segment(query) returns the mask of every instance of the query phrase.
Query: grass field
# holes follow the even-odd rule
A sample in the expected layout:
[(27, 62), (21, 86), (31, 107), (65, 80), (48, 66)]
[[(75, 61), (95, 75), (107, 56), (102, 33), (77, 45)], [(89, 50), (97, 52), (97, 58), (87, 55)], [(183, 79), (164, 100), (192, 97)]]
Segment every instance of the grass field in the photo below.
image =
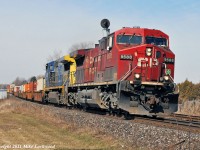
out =
[[(9, 149), (13, 150), (20, 149), (32, 149), (43, 150), (47, 149), (64, 150), (68, 149), (72, 150), (74, 149), (78, 150), (89, 149), (104, 149), (111, 150), (109, 149), (118, 150), (138, 150), (142, 148), (136, 147), (137, 141), (131, 141), (133, 143), (128, 144), (129, 141), (125, 139), (120, 139), (124, 132), (119, 134), (119, 136), (111, 137), (112, 133), (107, 130), (107, 125), (103, 128), (101, 128), (101, 123), (94, 127), (93, 128), (94, 120), (107, 121), (101, 119), (106, 116), (97, 117), (96, 115), (75, 110), (69, 110), (65, 108), (55, 107), (51, 105), (43, 105), (17, 99), (9, 99), (7, 100), (0, 100), (0, 149)], [(195, 108), (195, 110), (199, 110), (199, 103), (195, 102), (192, 102), (191, 105), (183, 105), (184, 107), (189, 106), (189, 108)], [(83, 122), (84, 118), (90, 120), (88, 122)], [(187, 109), (187, 112), (192, 112), (191, 110)], [(111, 124), (107, 124), (112, 128), (112, 122)], [(183, 107), (181, 111), (186, 111)], [(120, 124), (118, 124), (119, 128), (120, 130)], [(91, 128), (87, 127), (88, 124)], [(83, 118), (79, 120), (82, 116)], [(79, 127), (82, 125), (82, 128)]]
[(110, 137), (105, 135), (100, 132), (95, 131), (95, 132), (89, 129), (77, 129), (72, 126), (67, 125), (66, 123), (58, 122), (54, 122), (45, 118), (39, 118), (35, 116), (13, 112), (6, 112), (0, 112), (0, 149), (6, 148), (11, 149), (17, 148), (20, 149), (27, 149), (28, 147), (34, 149), (54, 149), (58, 150), (71, 149), (120, 149), (122, 148), (118, 141)]

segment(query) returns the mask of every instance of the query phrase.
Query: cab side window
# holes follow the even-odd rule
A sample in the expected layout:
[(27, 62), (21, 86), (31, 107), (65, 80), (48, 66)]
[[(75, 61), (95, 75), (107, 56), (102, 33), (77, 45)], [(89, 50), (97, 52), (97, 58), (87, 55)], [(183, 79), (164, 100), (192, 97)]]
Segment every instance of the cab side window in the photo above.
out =
[(114, 38), (113, 34), (112, 36), (111, 34), (108, 38), (107, 43), (107, 50), (111, 50), (113, 46)]
[(157, 59), (161, 57), (161, 52), (159, 51), (156, 52), (156, 57)]

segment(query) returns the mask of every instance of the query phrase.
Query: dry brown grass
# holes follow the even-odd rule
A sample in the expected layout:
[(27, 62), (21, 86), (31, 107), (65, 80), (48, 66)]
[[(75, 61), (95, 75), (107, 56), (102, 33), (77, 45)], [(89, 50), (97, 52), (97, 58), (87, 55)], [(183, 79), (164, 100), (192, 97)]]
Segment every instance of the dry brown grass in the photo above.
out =
[(200, 101), (199, 100), (195, 100), (193, 101), (187, 101), (185, 102), (181, 105), (180, 105), (177, 113), (180, 113), (188, 115), (200, 116)]
[[(22, 147), (25, 145), (55, 145), (55, 149), (85, 149), (123, 149), (121, 145), (124, 145), (120, 141), (99, 131), (95, 131), (89, 128), (77, 128), (71, 124), (69, 124), (59, 119), (52, 118), (50, 115), (45, 116), (36, 114), (28, 113), (26, 109), (22, 109), (18, 107), (14, 109), (11, 105), (11, 103), (20, 103), (15, 100), (8, 100), (6, 101), (1, 101), (0, 104), (0, 146), (5, 145), (13, 145), (17, 144), (23, 148), (19, 149), (26, 149)], [(50, 148), (42, 148), (45, 149), (52, 149)], [(126, 149), (128, 148), (123, 148)]]

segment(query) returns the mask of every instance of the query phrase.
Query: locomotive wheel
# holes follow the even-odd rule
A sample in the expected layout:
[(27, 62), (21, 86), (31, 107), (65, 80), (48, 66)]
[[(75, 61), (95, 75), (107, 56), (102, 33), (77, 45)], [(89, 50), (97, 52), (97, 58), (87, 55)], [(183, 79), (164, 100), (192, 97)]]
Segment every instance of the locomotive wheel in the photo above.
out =
[(46, 104), (46, 101), (44, 97), (42, 97), (42, 102), (40, 103), (45, 104)]
[(122, 113), (121, 109), (118, 109), (116, 112), (117, 117), (122, 117)]
[(45, 99), (44, 102), (46, 104), (48, 104), (48, 100)]
[(85, 113), (86, 112), (88, 111), (88, 107), (87, 106), (83, 106), (82, 109)]
[(129, 112), (124, 112), (124, 117), (126, 120), (130, 120), (131, 118), (131, 114), (130, 116)]
[(70, 110), (74, 108), (70, 105), (66, 105), (66, 109), (69, 109)]
[(108, 110), (109, 117), (110, 116), (113, 114), (112, 110)]
[(115, 116), (116, 114), (115, 110), (111, 109), (108, 110), (108, 115), (111, 116)]
[(76, 108), (81, 109), (82, 108), (80, 104), (76, 104)]
[(156, 119), (157, 117), (157, 115), (152, 115), (152, 118)]

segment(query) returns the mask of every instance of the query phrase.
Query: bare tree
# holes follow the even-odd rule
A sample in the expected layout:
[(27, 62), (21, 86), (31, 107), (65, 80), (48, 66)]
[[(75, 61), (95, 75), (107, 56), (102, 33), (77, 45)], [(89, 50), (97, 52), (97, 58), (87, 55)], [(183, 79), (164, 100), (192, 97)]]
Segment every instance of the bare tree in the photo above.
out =
[(22, 85), (24, 80), (26, 79), (18, 77), (12, 82), (12, 83), (16, 85), (17, 86), (18, 86)]
[(44, 75), (40, 74), (42, 75), (39, 75), (35, 78), (39, 79), (44, 78)]
[(70, 52), (80, 49), (84, 49), (93, 48), (94, 46), (94, 42), (81, 42), (83, 43), (78, 43), (74, 44), (69, 48), (69, 52)]
[[(94, 46), (94, 42), (90, 42), (92, 41), (88, 42), (86, 42), (78, 43), (74, 44), (70, 47), (68, 52), (72, 52), (79, 49), (84, 49), (93, 48)], [(53, 54), (48, 56), (47, 61), (48, 62), (59, 59), (60, 58), (63, 56), (63, 52), (60, 50), (54, 50)]]
[(0, 89), (7, 89), (8, 84), (0, 84)]
[(37, 80), (35, 76), (33, 76), (29, 78), (28, 81), (31, 82), (36, 81)]
[(63, 56), (63, 52), (60, 50), (54, 50), (53, 54), (51, 55), (49, 55), (48, 59), (47, 57), (47, 62), (48, 62), (59, 59), (60, 58)]

